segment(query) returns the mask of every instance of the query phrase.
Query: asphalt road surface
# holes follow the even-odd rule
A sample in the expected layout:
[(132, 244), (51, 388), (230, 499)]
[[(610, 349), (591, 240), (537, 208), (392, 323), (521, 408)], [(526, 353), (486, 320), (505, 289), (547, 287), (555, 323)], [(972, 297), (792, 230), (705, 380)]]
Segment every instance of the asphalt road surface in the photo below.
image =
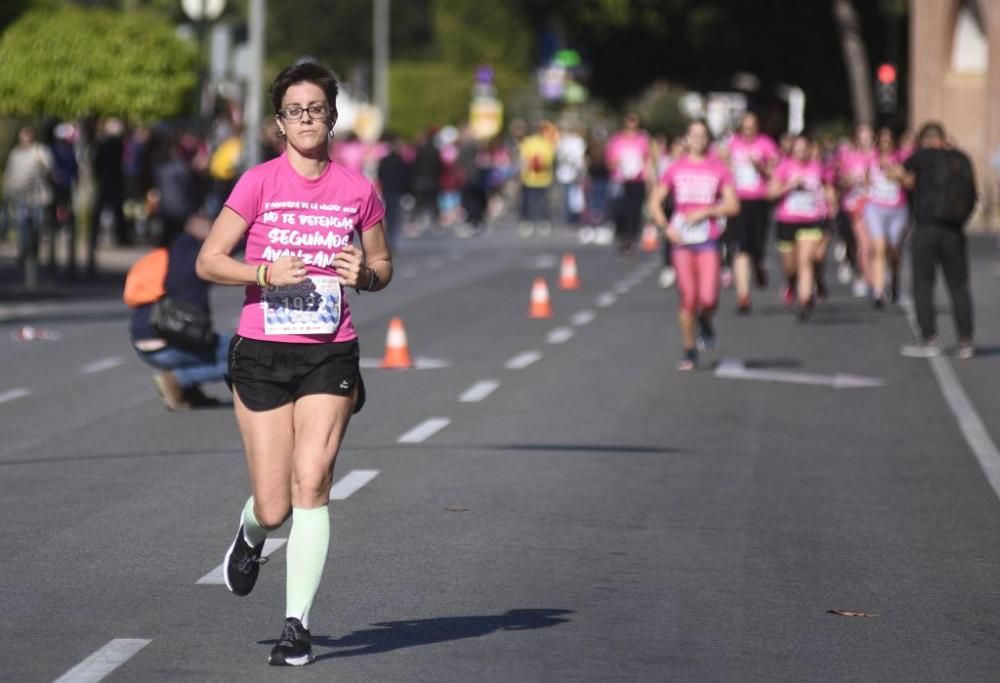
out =
[[(1000, 436), (996, 382), (1000, 380), (999, 247), (991, 239), (974, 242), (974, 291), (981, 354), (971, 361), (903, 359), (897, 347), (911, 335), (904, 309), (875, 310), (840, 286), (809, 324), (797, 324), (773, 288), (755, 294), (754, 315), (737, 318), (732, 291), (725, 291), (718, 323), (720, 346), (696, 373), (679, 374), (674, 292), (657, 287), (658, 255), (622, 259), (609, 247), (583, 246), (566, 236), (519, 238), (510, 232), (469, 239), (425, 238), (403, 244), (388, 291), (350, 297), (367, 365), (381, 358), (389, 318), (401, 316), (418, 370), (364, 369), (369, 405), (352, 423), (334, 475), (331, 554), (311, 617), (316, 663), (291, 673), (265, 663), (284, 618), (284, 528), (276, 533), (254, 594), (236, 599), (220, 584), (217, 572), (249, 488), (231, 407), (169, 414), (127, 339), (128, 310), (112, 295), (0, 303), (0, 681), (167, 681), (549, 682), (554, 681), (996, 681), (1000, 676), (1000, 505), (988, 475)], [(547, 277), (555, 318), (528, 320), (530, 284), (537, 275)], [(242, 293), (221, 287), (214, 292), (217, 324), (233, 329)], [(557, 289), (560, 258), (569, 251), (576, 256), (583, 287), (574, 292)], [(52, 339), (17, 340), (27, 326)], [(944, 316), (941, 336), (954, 343), (950, 317)], [(210, 392), (228, 400), (224, 385)]]

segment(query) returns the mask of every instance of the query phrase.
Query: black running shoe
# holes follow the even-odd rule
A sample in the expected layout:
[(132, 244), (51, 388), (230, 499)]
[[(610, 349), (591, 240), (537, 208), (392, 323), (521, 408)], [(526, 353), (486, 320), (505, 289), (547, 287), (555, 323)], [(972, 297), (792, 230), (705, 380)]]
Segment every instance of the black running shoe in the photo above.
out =
[(298, 618), (286, 618), (281, 638), (271, 651), (268, 664), (275, 665), (300, 666), (308, 664), (314, 661), (311, 645), (311, 634), (302, 624)]
[(269, 560), (265, 557), (261, 557), (262, 550), (264, 545), (263, 541), (256, 546), (249, 546), (244, 537), (244, 529), (241, 523), (234, 541), (227, 552), (224, 561), (224, 575), (227, 588), (237, 596), (246, 596), (251, 592), (256, 582), (260, 566)]

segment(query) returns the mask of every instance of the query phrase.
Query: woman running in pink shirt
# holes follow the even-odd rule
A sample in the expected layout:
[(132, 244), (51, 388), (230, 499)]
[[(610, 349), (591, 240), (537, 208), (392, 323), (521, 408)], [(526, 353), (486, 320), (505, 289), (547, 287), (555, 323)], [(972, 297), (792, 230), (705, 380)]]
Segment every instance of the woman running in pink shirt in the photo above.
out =
[(872, 282), (870, 263), (871, 239), (864, 221), (864, 208), (866, 200), (865, 181), (869, 165), (876, 156), (874, 145), (874, 134), (870, 124), (859, 124), (856, 128), (853, 144), (843, 148), (838, 156), (837, 173), (837, 183), (841, 193), (841, 209), (850, 220), (852, 232), (855, 242), (855, 261), (860, 272), (855, 274), (853, 289), (854, 297), (865, 297)]
[(779, 202), (776, 212), (778, 247), (789, 287), (796, 290), (799, 307), (798, 317), (801, 322), (807, 320), (813, 308), (814, 270), (824, 243), (824, 225), (828, 216), (835, 211), (835, 198), (828, 173), (824, 171), (822, 163), (815, 157), (810, 139), (804, 135), (798, 135), (793, 143), (791, 157), (782, 161), (775, 170), (769, 186), (769, 196)]
[[(679, 300), (678, 317), (683, 347), (683, 358), (676, 364), (679, 371), (690, 371), (696, 368), (698, 348), (710, 349), (715, 346), (716, 338), (712, 320), (718, 301), (720, 282), (720, 259), (719, 242), (723, 230), (719, 218), (735, 216), (740, 208), (729, 169), (723, 164), (707, 157), (711, 134), (704, 121), (694, 121), (687, 128), (687, 155), (673, 164), (661, 176), (650, 197), (648, 207), (650, 214), (672, 244), (672, 259), (676, 271)], [(674, 210), (669, 222), (662, 208), (663, 201), (673, 194)]]
[[(892, 169), (899, 167), (904, 158), (896, 146), (894, 135), (891, 130), (884, 128), (879, 131), (877, 156), (871, 160), (867, 173), (867, 199), (865, 207), (865, 223), (871, 238), (871, 270), (874, 306), (879, 309), (884, 306), (886, 295), (886, 280), (890, 280), (890, 297), (894, 303), (898, 295), (898, 275), (900, 250), (909, 216), (909, 210), (906, 195), (900, 183), (889, 177)], [(887, 277), (888, 270), (892, 277)]]
[(733, 176), (737, 195), (740, 201), (740, 213), (727, 224), (726, 241), (733, 253), (734, 280), (738, 299), (738, 312), (745, 314), (750, 311), (750, 284), (752, 267), (758, 287), (766, 286), (767, 278), (764, 261), (768, 225), (770, 221), (770, 202), (768, 198), (768, 178), (778, 162), (778, 147), (770, 137), (759, 132), (758, 118), (756, 114), (749, 112), (742, 117), (739, 130), (732, 138), (729, 145), (729, 163)]

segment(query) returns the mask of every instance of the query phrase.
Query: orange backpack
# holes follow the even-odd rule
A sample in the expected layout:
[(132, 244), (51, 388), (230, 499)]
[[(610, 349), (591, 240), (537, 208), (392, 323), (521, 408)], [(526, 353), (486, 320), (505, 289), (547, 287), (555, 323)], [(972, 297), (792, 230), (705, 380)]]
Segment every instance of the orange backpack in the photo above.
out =
[(165, 282), (168, 266), (168, 250), (164, 246), (152, 250), (133, 264), (127, 273), (123, 295), (123, 299), (126, 305), (132, 308), (156, 302), (165, 295)]

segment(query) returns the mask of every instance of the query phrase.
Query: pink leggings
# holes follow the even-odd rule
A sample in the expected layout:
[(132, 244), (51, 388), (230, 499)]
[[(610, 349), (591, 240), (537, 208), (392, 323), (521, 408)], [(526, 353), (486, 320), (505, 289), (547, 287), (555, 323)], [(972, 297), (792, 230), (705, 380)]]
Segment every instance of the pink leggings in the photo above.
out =
[(717, 246), (681, 247), (674, 245), (672, 252), (672, 259), (677, 277), (677, 288), (680, 299), (680, 309), (685, 312), (695, 314), (702, 310), (712, 310), (717, 305), (720, 285), (720, 254)]

